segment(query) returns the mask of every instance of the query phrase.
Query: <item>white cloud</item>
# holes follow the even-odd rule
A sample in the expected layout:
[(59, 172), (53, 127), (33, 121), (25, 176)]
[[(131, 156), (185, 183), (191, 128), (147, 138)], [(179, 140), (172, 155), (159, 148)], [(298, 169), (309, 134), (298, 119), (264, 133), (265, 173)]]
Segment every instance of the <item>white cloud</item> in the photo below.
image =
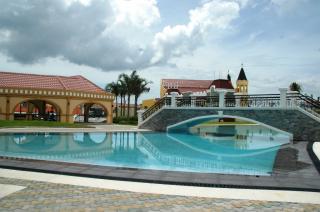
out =
[(107, 28), (112, 28), (115, 18), (112, 6), (105, 0), (92, 0), (86, 4), (81, 0), (71, 0), (68, 6), (65, 0), (38, 0), (18, 1), (10, 1), (0, 0), (0, 36), (0, 51), (8, 57), (8, 58), (23, 64), (35, 64), (40, 62), (49, 58), (61, 58), (70, 62), (81, 65), (85, 65), (108, 71), (113, 70), (119, 70), (137, 68), (142, 68), (148, 66), (152, 53), (142, 49), (139, 45), (132, 44), (125, 39), (118, 35), (117, 29), (110, 30), (105, 34)]
[[(166, 64), (171, 58), (191, 53), (202, 43), (207, 33), (211, 30), (223, 30), (229, 27), (231, 21), (238, 17), (242, 0), (213, 0), (204, 4), (200, 7), (189, 11), (189, 22), (184, 25), (170, 26), (165, 27), (161, 32), (154, 34), (149, 30), (150, 26), (160, 19), (160, 14), (156, 0), (57, 0), (53, 1), (47, 0), (28, 0), (18, 4), (14, 1), (3, 1), (4, 7), (0, 8), (0, 51), (15, 61), (25, 64), (33, 64), (48, 58), (62, 58), (76, 64), (94, 67), (104, 70), (140, 69), (159, 64)], [(13, 11), (17, 13), (15, 16)]]
[(92, 0), (64, 0), (67, 6), (69, 6), (73, 4), (71, 3), (77, 2), (81, 3), (81, 4), (86, 6), (90, 5)]
[(205, 3), (200, 7), (189, 11), (189, 23), (185, 25), (168, 26), (163, 29), (163, 31), (156, 34), (153, 42), (153, 46), (155, 53), (154, 57), (152, 59), (151, 64), (157, 64), (162, 63), (168, 61), (172, 57), (190, 53), (198, 47), (203, 41), (203, 39), (207, 32), (212, 29), (221, 30), (228, 28), (230, 25), (231, 21), (238, 17), (240, 9), (239, 1), (216, 0)]
[(159, 21), (160, 17), (160, 12), (157, 5), (157, 1), (155, 0), (114, 0), (110, 2), (112, 6), (116, 15), (115, 22), (115, 24), (130, 24), (135, 26), (148, 27), (155, 23), (155, 22)]

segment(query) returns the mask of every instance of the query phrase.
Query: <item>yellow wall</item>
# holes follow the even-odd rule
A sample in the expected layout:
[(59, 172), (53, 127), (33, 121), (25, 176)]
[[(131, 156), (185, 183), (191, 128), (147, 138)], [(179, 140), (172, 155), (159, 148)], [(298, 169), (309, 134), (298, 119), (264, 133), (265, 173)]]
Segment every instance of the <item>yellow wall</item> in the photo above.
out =
[(157, 102), (156, 99), (147, 99), (142, 101), (142, 105), (141, 109), (147, 109), (151, 107)]
[[(0, 120), (7, 120), (5, 119), (14, 120), (14, 111), (17, 105), (22, 102), (30, 100), (38, 100), (45, 101), (51, 104), (56, 107), (59, 112), (61, 122), (66, 122), (73, 123), (73, 109), (80, 104), (89, 103), (98, 104), (102, 106), (105, 110), (107, 115), (106, 119), (108, 124), (112, 123), (113, 119), (112, 114), (112, 104), (114, 99), (112, 94), (105, 93), (104, 95), (109, 97), (107, 99), (103, 99), (103, 95), (97, 94), (93, 94), (93, 98), (88, 97), (84, 97), (84, 93), (77, 92), (75, 96), (66, 96), (65, 92), (59, 96), (47, 96), (43, 95), (43, 90), (41, 95), (38, 89), (36, 92), (38, 92), (33, 94), (28, 94), (22, 93), (21, 89), (0, 89)], [(8, 90), (13, 90), (9, 92)]]
[(248, 81), (246, 80), (237, 80), (237, 92), (239, 93), (248, 94)]
[(167, 91), (168, 90), (164, 87), (162, 79), (161, 78), (160, 85), (160, 98), (163, 98)]

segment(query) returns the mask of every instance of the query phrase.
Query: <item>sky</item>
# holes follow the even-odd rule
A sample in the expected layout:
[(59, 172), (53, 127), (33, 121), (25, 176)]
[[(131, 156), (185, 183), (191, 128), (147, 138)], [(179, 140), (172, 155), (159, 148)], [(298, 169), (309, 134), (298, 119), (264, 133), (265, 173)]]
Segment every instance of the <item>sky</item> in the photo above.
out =
[(141, 99), (159, 97), (161, 78), (196, 79), (209, 79), (226, 78), (228, 70), (234, 83), (243, 64), (249, 83), (249, 93), (279, 93), (278, 89), (288, 87), (290, 83), (295, 81), (302, 85), (303, 92), (316, 97), (320, 95), (320, 0), (187, 0), (183, 1), (173, 0), (9, 0), (0, 0), (0, 70), (3, 71), (71, 76), (80, 74), (104, 88), (106, 84), (117, 80), (119, 74), (137, 70), (139, 75), (152, 82), (149, 93), (143, 95)]

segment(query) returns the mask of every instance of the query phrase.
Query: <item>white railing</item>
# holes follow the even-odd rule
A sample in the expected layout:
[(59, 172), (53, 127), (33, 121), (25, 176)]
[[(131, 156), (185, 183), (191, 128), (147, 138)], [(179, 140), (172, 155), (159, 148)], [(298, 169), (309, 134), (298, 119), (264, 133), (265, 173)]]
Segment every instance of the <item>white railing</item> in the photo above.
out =
[(280, 94), (268, 94), (246, 95), (240, 95), (229, 93), (223, 92), (223, 95), (220, 95), (222, 92), (215, 96), (175, 96), (165, 97), (160, 100), (153, 106), (147, 110), (141, 113), (141, 121), (145, 120), (150, 116), (163, 107), (169, 107), (178, 108), (176, 107), (191, 108), (213, 107), (220, 108), (232, 108), (230, 107), (239, 108), (280, 108), (285, 109), (298, 107), (319, 117), (320, 117), (320, 102), (310, 97), (301, 94), (296, 92), (288, 93), (286, 89), (280, 89)]

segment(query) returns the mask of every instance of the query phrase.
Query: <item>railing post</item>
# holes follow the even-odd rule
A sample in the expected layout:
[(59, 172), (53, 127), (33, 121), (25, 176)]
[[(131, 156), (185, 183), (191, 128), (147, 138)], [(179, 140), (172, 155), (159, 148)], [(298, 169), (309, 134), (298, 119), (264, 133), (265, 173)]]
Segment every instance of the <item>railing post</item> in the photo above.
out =
[(167, 100), (169, 97), (166, 93), (165, 96), (163, 98), (164, 103), (164, 107), (171, 106), (167, 104)]
[(235, 107), (241, 107), (240, 103), (240, 99), (239, 95), (240, 95), (242, 94), (237, 94), (236, 92), (235, 97)]
[(219, 94), (219, 108), (221, 108), (225, 107), (225, 95), (226, 91), (222, 90), (216, 92), (220, 93)]
[(190, 96), (191, 100), (191, 107), (196, 107), (196, 96), (192, 95)]
[(280, 93), (280, 108), (286, 108), (287, 106), (287, 90), (289, 89), (285, 88), (281, 88), (279, 89)]
[(139, 110), (137, 111), (138, 121), (138, 125), (140, 125), (143, 121), (143, 117), (142, 116), (145, 111), (146, 110)]
[(170, 93), (171, 95), (171, 107), (176, 107), (176, 98), (178, 95), (178, 93), (176, 92), (172, 92)]
[(289, 92), (290, 96), (290, 107), (294, 107), (298, 106), (298, 98), (299, 92), (297, 91), (291, 91)]

